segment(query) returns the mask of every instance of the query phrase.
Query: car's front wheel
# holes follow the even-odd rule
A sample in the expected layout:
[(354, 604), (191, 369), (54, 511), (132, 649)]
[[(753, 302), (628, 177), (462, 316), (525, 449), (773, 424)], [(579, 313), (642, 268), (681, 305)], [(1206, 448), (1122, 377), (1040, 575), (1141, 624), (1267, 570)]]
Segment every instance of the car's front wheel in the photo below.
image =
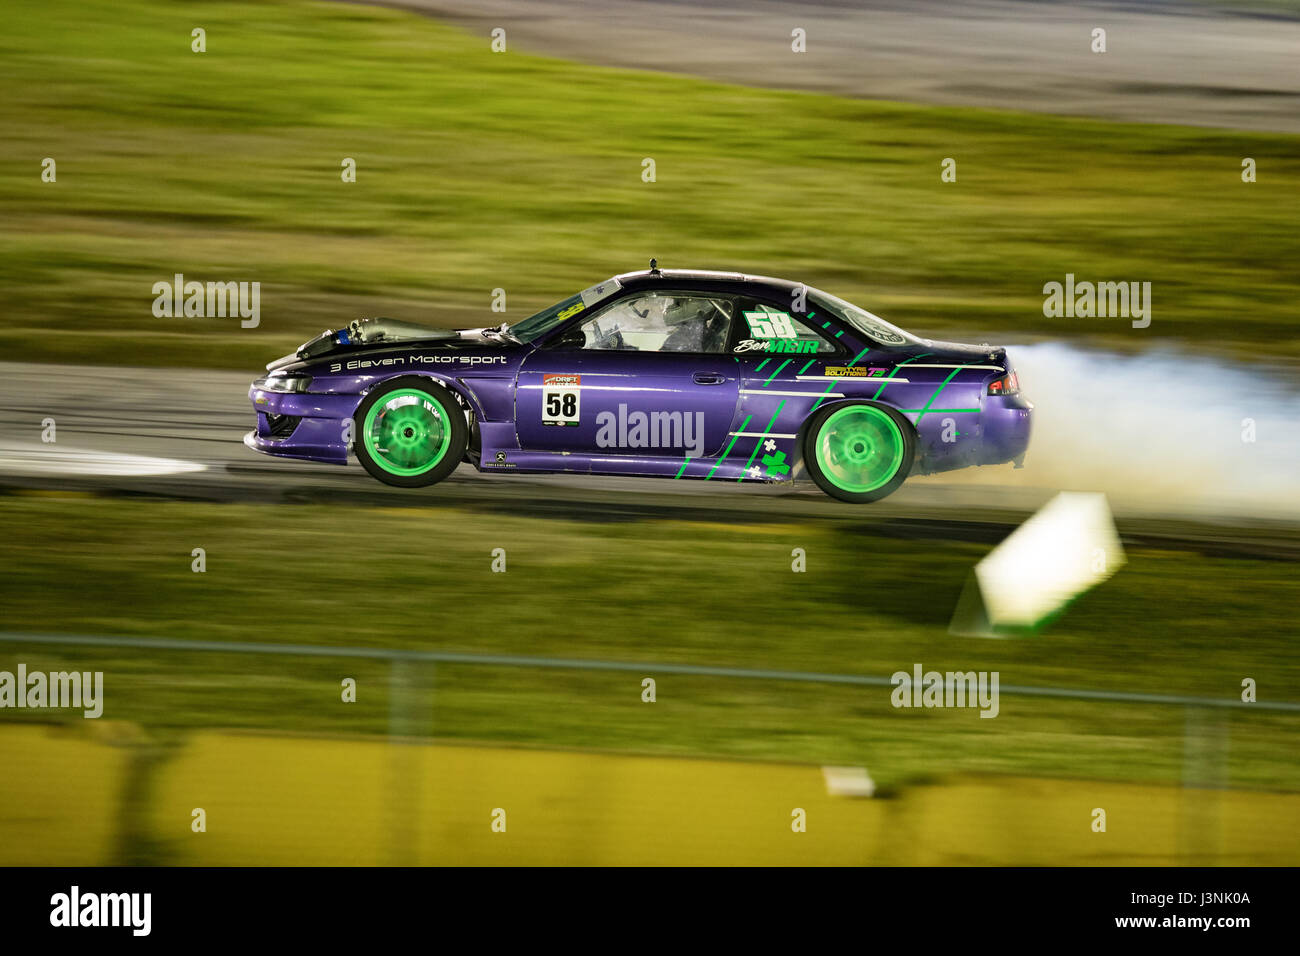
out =
[(851, 403), (826, 407), (814, 414), (807, 427), (804, 441), (804, 460), (814, 481), (828, 495), (848, 502), (865, 503), (880, 500), (901, 486), (910, 471), (915, 453), (915, 437), (911, 424), (897, 412), (887, 407), (862, 403)]
[(397, 379), (379, 386), (360, 403), (354, 417), (354, 447), (359, 461), (370, 474), (384, 483), (401, 487), (420, 487), (440, 481), (452, 472), (464, 456), (468, 434), (465, 414), (449, 390), (429, 379), (415, 377)]

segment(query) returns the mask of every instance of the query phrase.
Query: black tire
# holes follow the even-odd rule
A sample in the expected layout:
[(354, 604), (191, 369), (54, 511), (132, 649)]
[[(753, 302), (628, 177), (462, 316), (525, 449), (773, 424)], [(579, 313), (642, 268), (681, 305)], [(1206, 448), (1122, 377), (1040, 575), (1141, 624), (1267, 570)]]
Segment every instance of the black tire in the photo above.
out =
[(803, 459), (814, 482), (827, 495), (850, 503), (869, 503), (883, 499), (903, 484), (912, 468), (916, 452), (916, 434), (910, 422), (893, 408), (868, 402), (842, 402), (821, 408), (808, 420), (803, 440)]
[[(451, 474), (464, 458), (468, 437), (468, 427), (463, 409), (453, 394), (433, 379), (420, 376), (406, 376), (382, 383), (363, 399), (354, 415), (354, 449), (358, 459), (367, 472), (383, 483), (398, 487), (422, 487), (436, 483)], [(389, 409), (384, 405), (405, 397), (411, 400)]]

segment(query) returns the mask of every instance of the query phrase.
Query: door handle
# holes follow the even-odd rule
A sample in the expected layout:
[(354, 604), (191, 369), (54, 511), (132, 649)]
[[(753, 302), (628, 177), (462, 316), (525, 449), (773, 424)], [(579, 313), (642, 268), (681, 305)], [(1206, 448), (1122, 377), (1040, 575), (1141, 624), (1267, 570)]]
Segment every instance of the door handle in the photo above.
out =
[(696, 372), (693, 376), (693, 380), (696, 384), (705, 385), (712, 385), (723, 384), (726, 380), (724, 375), (718, 373), (704, 372)]

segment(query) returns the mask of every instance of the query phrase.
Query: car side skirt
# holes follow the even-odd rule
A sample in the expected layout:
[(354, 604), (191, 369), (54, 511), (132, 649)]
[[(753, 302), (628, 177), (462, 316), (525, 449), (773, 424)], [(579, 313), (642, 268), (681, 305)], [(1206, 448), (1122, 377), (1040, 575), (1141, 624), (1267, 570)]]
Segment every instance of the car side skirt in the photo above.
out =
[(576, 453), (486, 449), (479, 467), (482, 472), (505, 473), (514, 472), (635, 476), (718, 481), (753, 481), (770, 483), (790, 480), (790, 474), (774, 477), (752, 473), (753, 466), (747, 464), (745, 455), (734, 458), (687, 458), (678, 456), (593, 455)]

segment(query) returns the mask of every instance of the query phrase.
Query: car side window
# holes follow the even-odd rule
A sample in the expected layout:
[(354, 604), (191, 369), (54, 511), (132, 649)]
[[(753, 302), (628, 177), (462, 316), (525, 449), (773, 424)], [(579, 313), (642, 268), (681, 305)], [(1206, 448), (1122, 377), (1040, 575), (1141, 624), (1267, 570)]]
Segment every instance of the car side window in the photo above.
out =
[(583, 340), (582, 349), (657, 352), (720, 353), (725, 352), (735, 307), (734, 301), (727, 296), (704, 293), (652, 292), (625, 298), (580, 324)]
[(842, 350), (832, 341), (814, 328), (802, 317), (760, 301), (741, 299), (741, 318), (735, 343), (731, 351), (736, 354), (755, 352), (810, 354), (834, 353)]

